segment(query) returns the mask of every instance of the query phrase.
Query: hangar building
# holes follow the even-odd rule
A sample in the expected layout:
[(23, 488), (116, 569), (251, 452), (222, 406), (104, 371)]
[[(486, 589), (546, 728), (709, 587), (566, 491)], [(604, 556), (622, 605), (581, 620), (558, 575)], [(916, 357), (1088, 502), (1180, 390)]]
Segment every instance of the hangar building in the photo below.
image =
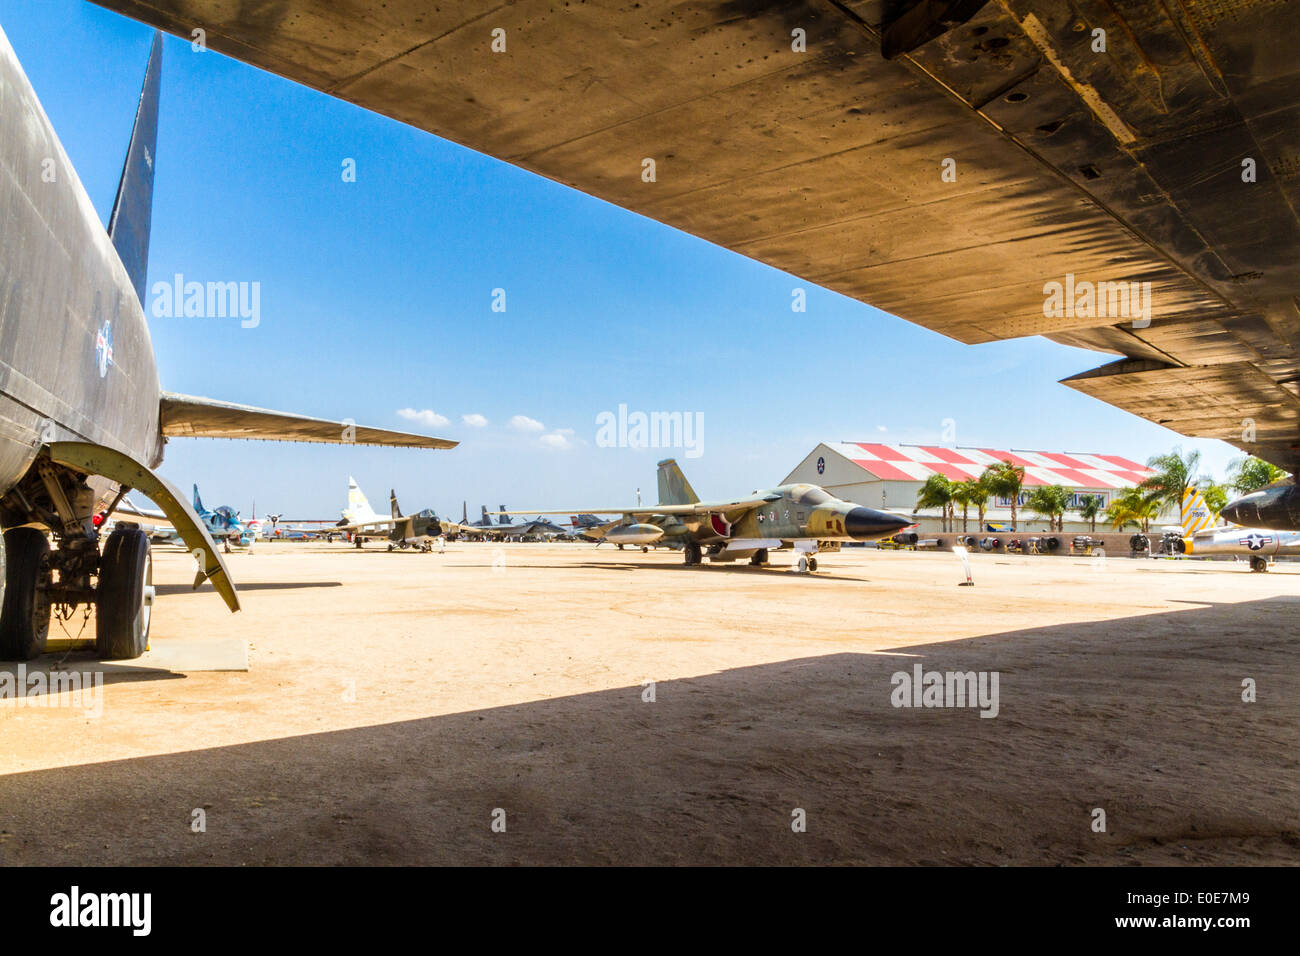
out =
[[(1103, 498), (1103, 510), (1120, 490), (1134, 486), (1153, 473), (1144, 466), (1121, 456), (1090, 453), (1068, 453), (863, 442), (827, 442), (818, 444), (787, 476), (783, 483), (807, 482), (820, 485), (839, 497), (867, 506), (916, 516), (922, 532), (939, 532), (942, 520), (938, 509), (916, 510), (917, 494), (928, 476), (937, 473), (955, 481), (978, 477), (987, 466), (1006, 459), (1025, 468), (1024, 490), (1017, 506), (1017, 526), (1020, 531), (1047, 531), (1047, 519), (1024, 509), (1024, 501), (1035, 486), (1058, 484), (1074, 490), (1076, 506), (1080, 495), (1095, 494)], [(985, 521), (1010, 522), (1010, 501), (990, 498)], [(1089, 532), (1091, 526), (1072, 509), (1064, 517), (1065, 534)], [(969, 508), (969, 532), (979, 531), (977, 508)], [(962, 528), (961, 506), (956, 507), (956, 531)], [(1110, 531), (1102, 517), (1098, 516), (1097, 531)]]

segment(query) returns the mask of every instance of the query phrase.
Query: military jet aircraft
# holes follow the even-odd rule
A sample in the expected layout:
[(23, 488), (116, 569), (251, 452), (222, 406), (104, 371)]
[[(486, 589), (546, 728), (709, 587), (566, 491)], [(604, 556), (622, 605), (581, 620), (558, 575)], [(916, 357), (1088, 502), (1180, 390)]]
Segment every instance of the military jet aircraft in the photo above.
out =
[(1223, 527), (1214, 527), (1216, 519), (1199, 489), (1189, 488), (1184, 492), (1180, 510), (1183, 536), (1176, 541), (1175, 552), (1193, 555), (1221, 555), (1228, 554), (1248, 556), (1251, 572), (1267, 572), (1268, 558), (1281, 554), (1300, 555), (1300, 532), (1275, 530), (1255, 527), (1243, 527), (1233, 524)]
[(466, 507), (464, 501), (462, 519), (460, 523), (444, 522), (445, 534), (468, 538), (523, 541), (548, 534), (562, 534), (565, 530), (539, 517), (533, 521), (514, 523), (508, 516), (514, 512), (507, 512), (503, 504), (497, 513), (500, 517), (497, 523), (493, 522), (485, 506), (481, 506), (481, 519), (476, 522), (468, 522)]
[[(621, 518), (586, 529), (587, 536), (619, 544), (645, 546), (662, 544), (683, 550), (686, 565), (700, 565), (706, 554), (712, 562), (725, 562), (748, 558), (752, 566), (766, 565), (771, 551), (793, 550), (796, 554), (794, 565), (800, 573), (817, 570), (817, 553), (839, 550), (841, 543), (882, 539), (914, 523), (910, 518), (868, 508), (837, 498), (813, 484), (784, 485), (736, 499), (700, 501), (675, 460), (667, 459), (658, 463), (658, 504), (643, 507), (593, 508), (587, 512), (621, 514)], [(540, 514), (572, 514), (575, 509), (541, 510)]]
[(424, 552), (431, 552), (433, 543), (444, 534), (443, 523), (432, 510), (426, 509), (411, 515), (403, 515), (394, 491), (390, 490), (390, 516), (384, 518), (374, 511), (354, 479), (349, 475), (348, 507), (342, 510), (344, 521), (322, 530), (327, 533), (346, 533), (352, 535), (356, 547), (361, 548), (365, 539), (372, 538), (388, 540), (388, 551), (412, 547)]
[(0, 526), (3, 530), (3, 597), (0, 606), (0, 659), (31, 659), (44, 650), (52, 609), (92, 603), (96, 609), (96, 650), (102, 658), (137, 658), (147, 647), (154, 593), (149, 538), (135, 523), (118, 521), (102, 543), (100, 532), (131, 488), (157, 504), (200, 563), (194, 586), (210, 580), (232, 612), (239, 609), (238, 595), (203, 520), (172, 486), (156, 474), (168, 438), (213, 437), (452, 448), (454, 441), (329, 421), (162, 391), (144, 311), (161, 78), (162, 35), (154, 36), (130, 142), (107, 230), (101, 223), (6, 36), (0, 30)]

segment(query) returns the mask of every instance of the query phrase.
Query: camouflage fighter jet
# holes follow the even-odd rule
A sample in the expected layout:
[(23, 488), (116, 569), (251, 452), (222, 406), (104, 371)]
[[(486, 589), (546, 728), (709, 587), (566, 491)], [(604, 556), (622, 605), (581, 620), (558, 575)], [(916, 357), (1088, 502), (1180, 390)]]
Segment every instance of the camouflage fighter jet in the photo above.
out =
[[(751, 565), (764, 566), (771, 551), (794, 550), (794, 566), (800, 573), (817, 570), (817, 553), (838, 551), (842, 543), (883, 539), (914, 523), (911, 518), (871, 509), (835, 497), (813, 484), (784, 485), (736, 499), (700, 501), (675, 460), (667, 459), (658, 464), (658, 504), (628, 508), (585, 508), (584, 512), (620, 514), (621, 518), (583, 530), (589, 538), (637, 546), (664, 545), (683, 550), (686, 565), (700, 565), (706, 555), (713, 563), (748, 559)], [(548, 511), (542, 509), (541, 514), (573, 514), (578, 508)], [(537, 514), (535, 508), (514, 514)]]

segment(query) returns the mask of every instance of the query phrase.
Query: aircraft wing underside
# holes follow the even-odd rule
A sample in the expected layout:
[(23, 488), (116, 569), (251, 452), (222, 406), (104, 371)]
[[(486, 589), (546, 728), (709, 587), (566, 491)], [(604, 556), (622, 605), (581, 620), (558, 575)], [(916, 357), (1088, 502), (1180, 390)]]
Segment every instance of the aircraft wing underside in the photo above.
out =
[(174, 393), (164, 393), (160, 405), (162, 432), (166, 436), (290, 441), (324, 443), (381, 445), (401, 447), (443, 449), (456, 447), (458, 442), (411, 433), (362, 426), (346, 421), (339, 422)]
[[(187, 38), (199, 27), (218, 51), (539, 173), (968, 343), (1040, 334), (1064, 343), (1114, 353), (1127, 361), (1066, 380), (1069, 386), (1189, 435), (1224, 439), (1289, 469), (1294, 466), (1300, 434), (1300, 62), (1292, 48), (1300, 30), (1300, 3), (1193, 0), (1159, 4), (1127, 0), (960, 0), (807, 0), (705, 0), (612, 6), (519, 0), (484, 15), (469, 0), (391, 0), (358, 17), (353, 6), (318, 0), (238, 5), (219, 0), (97, 0), (104, 5)], [(1050, 301), (1052, 283), (1075, 284), (1134, 283), (1134, 302), (1121, 303), (1117, 286), (1093, 300)], [(492, 29), (505, 30), (506, 52), (492, 52)]]

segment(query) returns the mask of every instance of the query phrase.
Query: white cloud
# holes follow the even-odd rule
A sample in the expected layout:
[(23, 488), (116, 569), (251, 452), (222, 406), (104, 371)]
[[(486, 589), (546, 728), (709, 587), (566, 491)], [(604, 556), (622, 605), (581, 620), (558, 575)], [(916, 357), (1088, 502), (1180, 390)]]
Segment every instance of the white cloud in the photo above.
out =
[(540, 436), (539, 440), (544, 444), (555, 449), (566, 450), (574, 447), (572, 440), (574, 433), (574, 429), (558, 429), (554, 431)]
[(878, 425), (877, 430), (882, 433), (887, 431), (887, 427), (882, 425)]
[(485, 416), (477, 413), (462, 415), (462, 420), (465, 425), (473, 427), (484, 427), (489, 423)]
[(541, 422), (523, 415), (515, 415), (510, 420), (510, 425), (514, 428), (521, 431), (527, 431), (540, 432), (545, 430), (545, 426)]
[(430, 427), (440, 427), (448, 424), (449, 419), (430, 409), (418, 410), (409, 407), (397, 410), (398, 417)]

